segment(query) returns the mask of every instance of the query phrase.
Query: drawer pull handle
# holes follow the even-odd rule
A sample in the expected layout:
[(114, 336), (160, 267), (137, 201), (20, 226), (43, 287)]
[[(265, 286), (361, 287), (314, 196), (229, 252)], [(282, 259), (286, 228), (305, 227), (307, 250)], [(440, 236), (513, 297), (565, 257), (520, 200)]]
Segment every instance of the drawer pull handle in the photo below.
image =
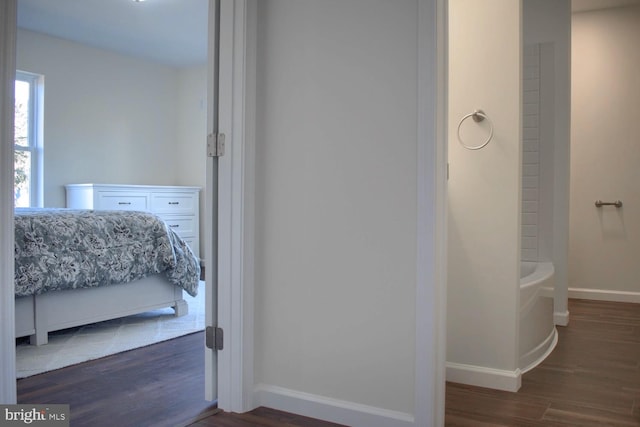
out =
[(172, 228), (178, 228), (179, 226), (179, 224), (170, 224), (169, 226)]
[(177, 205), (180, 203), (178, 202), (168, 202), (169, 205)]
[(131, 202), (118, 202), (119, 205), (131, 205)]

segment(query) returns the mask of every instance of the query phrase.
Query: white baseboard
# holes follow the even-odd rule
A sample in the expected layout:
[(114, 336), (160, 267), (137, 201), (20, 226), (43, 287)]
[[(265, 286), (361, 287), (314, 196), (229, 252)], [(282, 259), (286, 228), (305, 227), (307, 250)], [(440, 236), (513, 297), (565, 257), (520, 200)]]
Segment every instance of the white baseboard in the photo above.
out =
[(451, 362), (446, 362), (446, 380), (452, 382), (500, 390), (516, 392), (520, 388), (522, 372), (518, 369), (510, 371), (471, 365), (460, 364)]
[(568, 288), (568, 298), (596, 300), (603, 301), (619, 302), (640, 303), (640, 292), (621, 291), (596, 289), (578, 288)]
[(554, 324), (558, 326), (567, 326), (569, 323), (569, 312), (568, 310), (564, 312), (554, 312)]
[(255, 406), (262, 406), (274, 409), (354, 427), (415, 427), (415, 420), (412, 414), (394, 411), (302, 392), (266, 384), (257, 384), (254, 389), (254, 400)]

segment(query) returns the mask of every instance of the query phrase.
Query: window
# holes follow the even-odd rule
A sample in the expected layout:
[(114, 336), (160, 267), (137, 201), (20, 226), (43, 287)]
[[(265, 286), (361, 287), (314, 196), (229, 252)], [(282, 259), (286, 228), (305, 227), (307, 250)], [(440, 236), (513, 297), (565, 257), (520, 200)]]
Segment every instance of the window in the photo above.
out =
[(15, 117), (14, 140), (14, 165), (15, 169), (14, 186), (14, 203), (16, 207), (38, 207), (43, 205), (42, 184), (42, 119), (42, 77), (37, 75), (18, 71), (16, 75), (15, 86)]

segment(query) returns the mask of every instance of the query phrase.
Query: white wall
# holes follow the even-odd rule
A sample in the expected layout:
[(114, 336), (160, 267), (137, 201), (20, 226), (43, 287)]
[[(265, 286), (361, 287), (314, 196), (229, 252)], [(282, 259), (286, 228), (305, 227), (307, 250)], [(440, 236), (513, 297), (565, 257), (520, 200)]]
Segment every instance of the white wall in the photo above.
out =
[[(447, 321), (447, 380), (515, 390), (520, 386), (518, 345), (520, 236), (521, 112), (521, 4), (510, 0), (449, 0), (449, 7), (449, 216), (449, 257)], [(475, 151), (465, 150), (456, 139), (458, 125), (461, 118), (477, 109), (482, 109), (494, 124), (494, 137), (485, 148)], [(464, 140), (470, 145), (476, 145), (488, 137), (488, 121), (478, 124), (467, 118), (461, 129)]]
[(181, 68), (178, 72), (178, 96), (176, 101), (177, 125), (176, 150), (175, 150), (177, 166), (175, 181), (176, 185), (205, 185), (206, 162), (205, 151), (206, 146), (207, 82), (207, 65), (197, 67)]
[(205, 154), (207, 126), (207, 65), (197, 67), (181, 68), (178, 72), (178, 94), (176, 106), (177, 112), (177, 135), (175, 142), (173, 166), (176, 170), (174, 185), (193, 185), (201, 187), (200, 198), (200, 219), (201, 223), (200, 242), (200, 249), (201, 259), (204, 255), (204, 234), (206, 169), (206, 159)]
[(49, 207), (65, 207), (64, 184), (85, 182), (125, 184), (182, 185), (205, 186), (205, 154), (206, 118), (203, 98), (206, 94), (206, 66), (180, 69), (107, 51), (25, 30), (18, 30), (17, 69), (44, 75), (44, 206)]
[(150, 184), (199, 185), (204, 184), (204, 141), (206, 130), (205, 114), (206, 66), (179, 69), (24, 30), (18, 30), (18, 69), (45, 75), (45, 205), (50, 206), (64, 206), (63, 184), (74, 182), (96, 182)]
[[(640, 52), (637, 43), (640, 38), (640, 5), (574, 14), (572, 36), (572, 100), (570, 256), (570, 296), (640, 302), (640, 264), (637, 257), (640, 252), (640, 171), (639, 116), (640, 82), (637, 77), (640, 66)], [(593, 203), (599, 199), (606, 201), (622, 200), (624, 204), (621, 209), (610, 207), (596, 208)]]
[(304, 401), (325, 401), (337, 406), (377, 411), (398, 421), (412, 419), (414, 403), (417, 184), (416, 180), (417, 84), (417, 1), (371, 1), (259, 0), (258, 5), (255, 246), (255, 380), (267, 406), (292, 398)]

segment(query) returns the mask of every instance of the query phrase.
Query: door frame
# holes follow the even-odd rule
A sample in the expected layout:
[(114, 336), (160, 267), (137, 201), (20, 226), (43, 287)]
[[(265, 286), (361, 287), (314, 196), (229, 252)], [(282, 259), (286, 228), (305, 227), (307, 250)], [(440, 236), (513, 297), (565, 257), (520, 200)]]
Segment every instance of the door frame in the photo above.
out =
[[(255, 408), (253, 371), (254, 329), (253, 325), (254, 305), (254, 252), (255, 97), (257, 18), (257, 0), (222, 0), (221, 21), (233, 27), (220, 32), (233, 37), (227, 40), (227, 54), (233, 67), (228, 88), (232, 93), (227, 107), (232, 116), (220, 122), (220, 131), (227, 135), (228, 157), (220, 160), (228, 163), (229, 168), (220, 167), (220, 205), (229, 202), (227, 220), (219, 222), (221, 228), (228, 227), (229, 235), (220, 234), (221, 246), (220, 261), (223, 247), (229, 251), (230, 260), (220, 263), (219, 288), (219, 323), (229, 338), (228, 349), (219, 355), (219, 408), (234, 412), (245, 412)], [(447, 24), (447, 0), (417, 0), (418, 11), (418, 115), (421, 119), (417, 131), (417, 217), (416, 256), (417, 262), (416, 293), (414, 425), (444, 425), (446, 341), (446, 228), (447, 208), (446, 194), (447, 146), (446, 122)], [(225, 42), (221, 33), (221, 65)]]
[(218, 326), (224, 330), (224, 349), (218, 353), (218, 407), (228, 412), (244, 412), (253, 409), (252, 393), (253, 385), (253, 176), (253, 140), (248, 123), (252, 122), (250, 112), (252, 89), (247, 84), (251, 71), (247, 69), (246, 50), (252, 48), (246, 44), (252, 37), (244, 32), (249, 13), (246, 1), (230, 0), (220, 0), (218, 132), (226, 137), (225, 155), (218, 159), (218, 293)]
[(5, 0), (0, 3), (0, 101), (0, 234), (0, 291), (0, 318), (2, 322), (0, 330), (0, 403), (14, 404), (17, 398), (16, 381), (15, 336), (14, 258), (14, 202), (13, 198), (14, 166), (13, 162), (14, 134), (14, 101), (16, 61), (17, 15), (17, 0)]
[[(218, 157), (208, 154), (209, 148), (207, 146), (205, 190), (204, 249), (206, 273), (205, 278), (205, 327), (218, 327), (217, 289), (218, 285), (218, 216), (218, 189), (218, 171), (219, 164)], [(219, 28), (220, 0), (208, 0), (207, 51), (207, 79), (206, 110), (207, 144), (212, 143), (210, 136), (218, 135), (218, 123), (219, 61)], [(205, 400), (213, 401), (218, 399), (218, 352), (212, 348), (204, 346)]]

